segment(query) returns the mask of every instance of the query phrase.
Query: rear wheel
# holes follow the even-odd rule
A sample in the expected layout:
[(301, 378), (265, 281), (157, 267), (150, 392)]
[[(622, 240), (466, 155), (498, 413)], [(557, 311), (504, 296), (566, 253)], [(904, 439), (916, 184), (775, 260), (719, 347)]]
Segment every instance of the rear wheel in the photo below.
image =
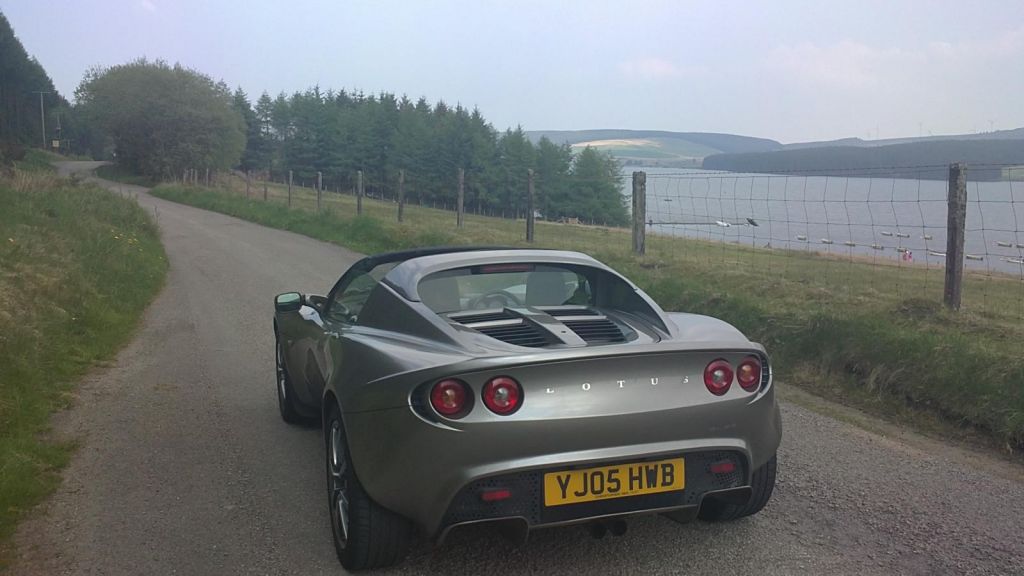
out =
[(294, 402), (294, 394), (289, 374), (284, 363), (284, 357), (283, 346), (279, 338), (275, 333), (276, 367), (276, 382), (279, 410), (281, 417), (286, 423), (293, 424), (299, 424), (305, 421), (301, 414), (296, 410)]
[(349, 453), (345, 433), (338, 410), (335, 406), (329, 413), (324, 425), (325, 437), (328, 500), (334, 544), (339, 561), (347, 571), (392, 566), (405, 558), (411, 545), (412, 531), (409, 521), (372, 501), (361, 485), (355, 473)]
[(738, 504), (712, 499), (705, 500), (702, 504), (698, 516), (701, 520), (710, 521), (728, 521), (755, 514), (765, 506), (771, 497), (775, 485), (777, 466), (777, 458), (773, 455), (771, 459), (753, 473), (752, 480), (752, 495), (746, 503)]

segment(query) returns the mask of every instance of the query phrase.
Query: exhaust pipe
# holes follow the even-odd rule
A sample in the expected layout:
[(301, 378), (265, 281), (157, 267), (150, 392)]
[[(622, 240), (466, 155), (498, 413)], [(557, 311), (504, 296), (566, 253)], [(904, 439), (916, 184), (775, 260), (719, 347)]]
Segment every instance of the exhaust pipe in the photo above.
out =
[(597, 521), (591, 522), (588, 526), (591, 536), (596, 539), (600, 539), (609, 533), (614, 536), (618, 537), (626, 533), (627, 529), (626, 521), (621, 519), (606, 521)]
[(612, 535), (617, 537), (625, 534), (627, 530), (627, 524), (625, 520), (621, 519), (612, 520), (609, 524), (609, 530)]

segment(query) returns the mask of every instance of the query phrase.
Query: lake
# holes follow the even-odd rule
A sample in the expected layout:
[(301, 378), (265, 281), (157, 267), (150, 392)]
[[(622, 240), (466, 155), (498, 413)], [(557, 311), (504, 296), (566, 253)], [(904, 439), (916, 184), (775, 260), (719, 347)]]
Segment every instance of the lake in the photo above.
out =
[[(873, 256), (943, 265), (945, 261), (948, 182), (924, 179), (766, 175), (665, 168), (647, 168), (647, 218), (655, 223), (648, 228), (650, 232), (790, 250), (804, 250), (847, 255)], [(969, 182), (965, 247), (968, 257), (965, 264), (969, 269), (998, 271), (1024, 277), (1024, 182)], [(633, 167), (623, 168), (623, 194), (630, 197)]]

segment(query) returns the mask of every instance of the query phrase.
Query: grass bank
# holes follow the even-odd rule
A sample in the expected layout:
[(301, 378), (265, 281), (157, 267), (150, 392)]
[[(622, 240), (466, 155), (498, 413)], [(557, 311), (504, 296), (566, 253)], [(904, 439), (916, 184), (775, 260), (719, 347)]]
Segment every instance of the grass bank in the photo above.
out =
[(149, 177), (138, 175), (127, 170), (116, 164), (106, 164), (97, 168), (95, 172), (101, 178), (133, 185), (148, 187), (155, 186), (158, 182)]
[[(1019, 346), (1024, 340), (1024, 287), (1018, 279), (968, 275), (965, 282), (965, 311), (950, 314), (940, 306), (943, 270), (888, 262), (854, 261), (807, 252), (783, 251), (648, 235), (648, 254), (640, 259), (630, 253), (630, 236), (625, 230), (537, 222), (536, 245), (585, 251), (624, 272), (669, 310), (692, 311), (724, 318), (769, 348), (781, 380), (900, 421), (913, 418), (926, 427), (934, 421), (958, 435), (974, 435), (1013, 451), (1024, 447), (1024, 362)], [(295, 189), (290, 210), (282, 188), (271, 185), (267, 201), (246, 198), (237, 191), (160, 185), (153, 195), (319, 238), (368, 253), (425, 245), (456, 244), (523, 245), (524, 222), (468, 215), (464, 229), (456, 229), (453, 213), (407, 205), (405, 223), (395, 222), (395, 204), (364, 199), (364, 216), (355, 217), (355, 199), (348, 195), (326, 194), (323, 213), (315, 214), (315, 197), (309, 190)]]
[[(155, 224), (136, 203), (95, 187), (58, 178), (33, 161), (34, 171), (20, 165), (11, 176), (0, 178), (0, 399), (0, 548), (4, 549), (18, 519), (59, 484), (59, 471), (66, 462), (73, 446), (47, 437), (50, 414), (68, 404), (74, 383), (91, 368), (112, 357), (133, 333), (142, 312), (163, 284), (167, 263)], [(0, 566), (6, 555), (0, 552)]]

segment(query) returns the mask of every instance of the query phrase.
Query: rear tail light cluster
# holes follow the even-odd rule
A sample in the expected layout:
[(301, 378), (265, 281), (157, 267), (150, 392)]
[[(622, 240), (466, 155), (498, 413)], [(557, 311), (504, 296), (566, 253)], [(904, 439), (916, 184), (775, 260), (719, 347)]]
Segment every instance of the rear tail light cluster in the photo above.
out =
[(710, 392), (720, 396), (725, 394), (729, 389), (735, 377), (741, 387), (748, 392), (754, 392), (759, 389), (761, 382), (761, 373), (762, 369), (760, 359), (755, 356), (749, 356), (739, 363), (734, 374), (732, 366), (725, 359), (717, 359), (708, 364), (704, 372), (704, 382)]
[[(454, 419), (462, 418), (471, 410), (473, 403), (473, 393), (465, 382), (455, 379), (445, 379), (434, 384), (429, 393), (430, 404), (437, 413), (447, 418)], [(513, 414), (521, 407), (523, 399), (523, 389), (515, 379), (505, 376), (498, 376), (487, 381), (482, 388), (482, 399), (484, 404), (491, 412), (503, 416)]]
[(513, 413), (520, 407), (522, 400), (522, 390), (517, 381), (508, 377), (497, 377), (490, 380), (484, 385), (482, 395), (484, 404), (493, 412), (499, 415), (508, 415)]
[(472, 396), (466, 384), (460, 380), (446, 379), (436, 383), (430, 391), (430, 402), (433, 407), (440, 415), (450, 418), (459, 418), (468, 413), (472, 400)]

